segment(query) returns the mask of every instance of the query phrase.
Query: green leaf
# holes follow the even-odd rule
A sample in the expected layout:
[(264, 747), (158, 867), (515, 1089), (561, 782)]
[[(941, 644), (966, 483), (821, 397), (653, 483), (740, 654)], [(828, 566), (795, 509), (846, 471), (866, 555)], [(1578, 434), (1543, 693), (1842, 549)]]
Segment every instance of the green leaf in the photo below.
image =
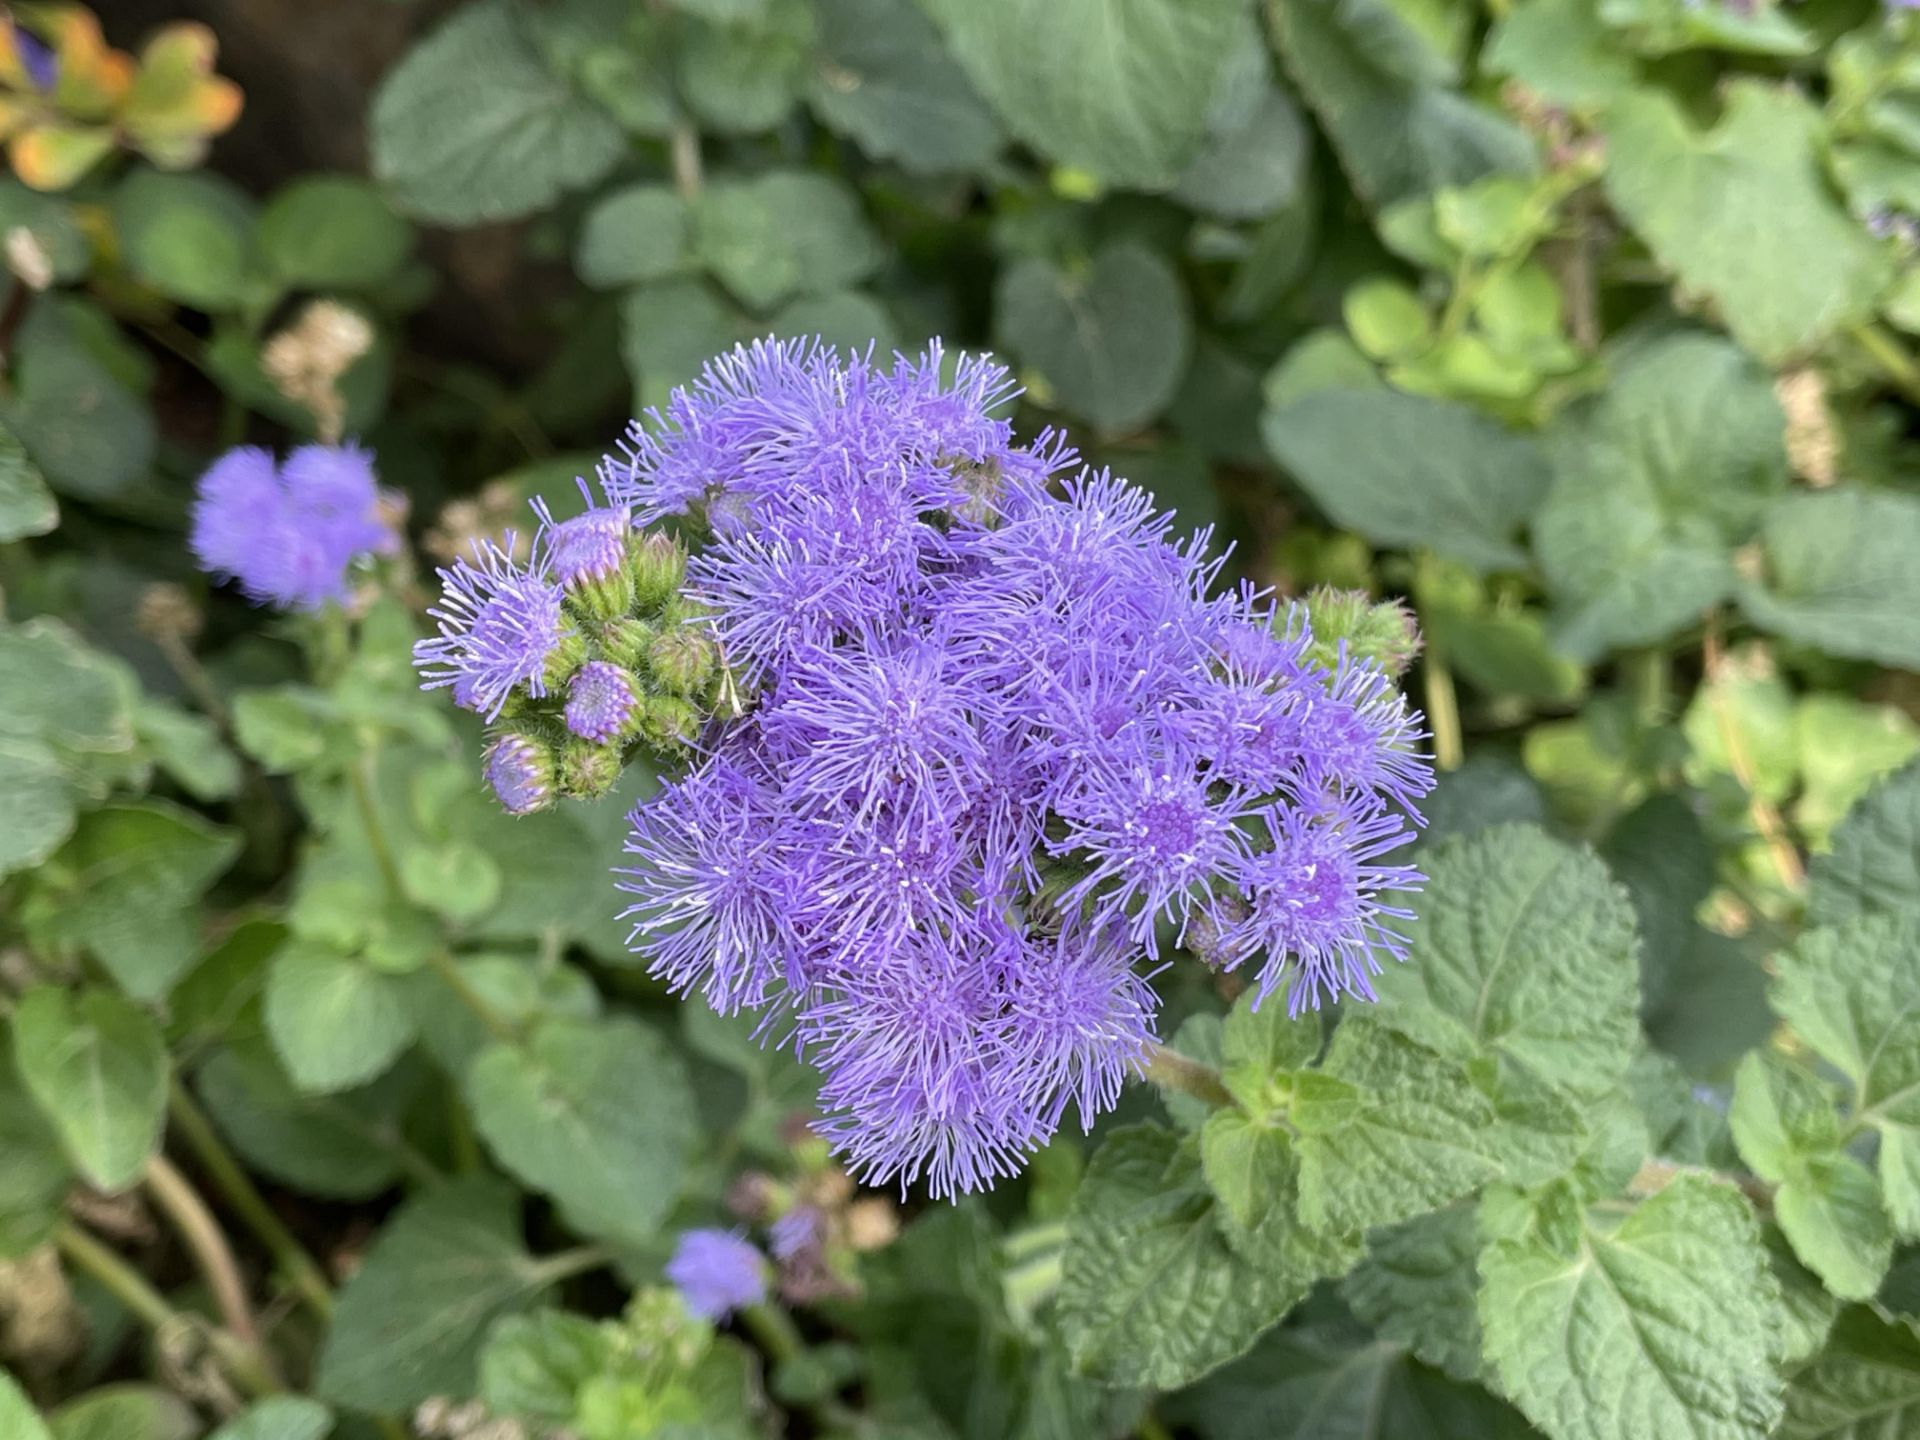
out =
[(17, 1382), (4, 1369), (0, 1369), (0, 1431), (15, 1440), (52, 1440), (51, 1434), (39, 1414)]
[(686, 203), (667, 185), (644, 183), (620, 188), (603, 195), (586, 214), (574, 254), (574, 268), (584, 283), (597, 288), (612, 289), (667, 277), (682, 269), (686, 263), (688, 220)]
[(1512, 1407), (1476, 1387), (1460, 1385), (1415, 1360), (1399, 1343), (1372, 1340), (1348, 1326), (1287, 1327), (1269, 1332), (1249, 1354), (1165, 1403), (1167, 1419), (1188, 1425), (1208, 1440), (1468, 1440), (1524, 1440), (1535, 1433)]
[(1481, 1245), (1475, 1205), (1462, 1202), (1369, 1234), (1367, 1258), (1342, 1281), (1342, 1293), (1357, 1315), (1375, 1328), (1384, 1339), (1405, 1345), (1421, 1360), (1464, 1382), (1476, 1379), (1481, 1373), (1481, 1336), (1476, 1304), (1478, 1280), (1476, 1264)]
[(1909, 1239), (1920, 1237), (1920, 1128), (1883, 1123), (1880, 1127), (1879, 1173), (1885, 1209), (1899, 1234)]
[(1318, 1075), (1347, 1081), (1358, 1094), (1322, 1100), (1304, 1082), (1288, 1114), (1299, 1130), (1300, 1220), (1313, 1229), (1343, 1233), (1395, 1223), (1446, 1204), (1498, 1175), (1499, 1167), (1485, 1147), (1495, 1117), (1491, 1105), (1456, 1066), (1391, 1030), (1351, 1016), (1341, 1024)]
[(497, 1043), (471, 1065), (466, 1086), (476, 1128), (503, 1165), (524, 1182), (554, 1197), (574, 1227), (594, 1237), (631, 1241), (648, 1239), (676, 1201), (692, 1133), (693, 1100), (682, 1065), (655, 1032), (633, 1019), (597, 1021), (554, 1019), (540, 1025), (524, 1045)]
[(544, 209), (566, 191), (593, 183), (615, 165), (628, 144), (620, 126), (606, 110), (575, 93), (545, 62), (532, 35), (527, 9), (513, 0), (482, 0), (464, 7), (414, 47), (384, 79), (369, 118), (373, 171), (403, 210), (425, 221), (458, 225), (513, 218)]
[(1807, 1159), (1775, 1193), (1775, 1214), (1797, 1256), (1841, 1299), (1869, 1299), (1879, 1287), (1892, 1258), (1894, 1235), (1874, 1174), (1851, 1156), (1837, 1154)]
[[(466, 984), (505, 1022), (518, 1028), (546, 1016), (591, 1020), (599, 1014), (599, 996), (591, 980), (577, 969), (562, 964), (550, 968), (531, 957), (496, 954), (461, 956), (455, 962)], [(445, 981), (435, 973), (423, 971), (408, 977), (409, 995), (424, 1048), (451, 1074), (464, 1076), (471, 1061), (495, 1039), (475, 1013), (464, 1006), (448, 1006)], [(697, 1007), (682, 1007), (683, 1018)]]
[(118, 1384), (100, 1388), (63, 1405), (49, 1415), (53, 1440), (195, 1440), (202, 1428), (194, 1409), (172, 1392), (148, 1385)]
[(507, 1187), (487, 1178), (451, 1181), (407, 1203), (383, 1229), (356, 1272), (339, 1293), (333, 1323), (319, 1357), (314, 1389), (319, 1398), (348, 1408), (404, 1413), (431, 1395), (470, 1396), (475, 1390), (478, 1359), (487, 1332), (499, 1317), (525, 1309), (557, 1276), (521, 1245), (517, 1196)]
[(258, 1401), (242, 1414), (216, 1430), (209, 1440), (324, 1440), (332, 1429), (333, 1417), (326, 1407), (311, 1399), (298, 1396), (280, 1395)]
[(196, 902), (239, 853), (239, 836), (212, 825), (193, 812), (161, 801), (105, 807), (88, 815), (51, 863), (48, 878), (56, 877), (63, 903), (39, 934), (90, 950), (125, 991), (141, 1001), (162, 998), (201, 953), (201, 919)]
[(782, 123), (796, 106), (808, 63), (813, 27), (812, 14), (803, 0), (766, 0), (764, 13), (748, 25), (693, 24), (683, 32), (676, 56), (679, 88), (688, 106), (707, 128), (722, 133), (747, 134), (768, 130)]
[(1888, 778), (1855, 805), (1835, 831), (1831, 851), (1814, 857), (1810, 866), (1809, 918), (1814, 924), (1831, 925), (1866, 914), (1894, 915), (1920, 913), (1920, 763), (1915, 763)]
[(238, 1043), (214, 1051), (199, 1068), (195, 1079), (200, 1098), (223, 1134), (253, 1168), (303, 1193), (330, 1199), (364, 1200), (387, 1189), (401, 1176), (410, 1153), (400, 1130), (404, 1111), (420, 1090), (421, 1071), (401, 1066), (368, 1086), (332, 1095), (305, 1095), (293, 1086), (263, 1046)]
[(238, 187), (210, 173), (172, 174), (140, 169), (118, 188), (113, 200), (113, 219), (132, 275), (167, 298), (206, 311), (218, 313), (239, 309), (265, 288), (255, 271), (254, 238), (256, 206)]
[(22, 996), (11, 1018), (17, 1069), (32, 1096), (51, 1123), (70, 1159), (94, 1188), (113, 1193), (136, 1182), (158, 1145), (165, 1106), (169, 1064), (159, 1029), (151, 1018), (123, 997), (101, 988), (74, 992), (38, 985)]
[(1268, 64), (1258, 37), (1251, 37), (1246, 54), (1259, 63), (1253, 70), (1254, 84), (1239, 86), (1240, 93), (1223, 92), (1208, 141), (1183, 172), (1173, 197), (1192, 208), (1230, 221), (1259, 219), (1298, 199), (1311, 174), (1311, 139), (1309, 126), (1296, 102), (1268, 78)]
[(53, 1127), (35, 1104), (18, 1070), (10, 1031), (0, 1029), (0, 1154), (7, 1156), (7, 1164), (0, 1168), (0, 1257), (15, 1258), (44, 1244), (64, 1214), (63, 1204), (74, 1178)]
[(456, 841), (444, 845), (409, 847), (399, 864), (402, 885), (409, 900), (455, 923), (476, 921), (499, 903), (504, 883), (499, 867), (486, 852), (474, 846)]
[(1794, 946), (1775, 957), (1776, 978), (1769, 997), (1774, 1008), (1816, 1052), (1847, 1079), (1855, 1091), (1855, 1119), (1920, 1127), (1920, 917), (1888, 918), (1868, 916), (1844, 924), (1807, 931)]
[(1269, 1087), (1287, 1073), (1308, 1066), (1319, 1054), (1324, 1040), (1319, 1015), (1314, 1011), (1297, 1016), (1290, 1014), (1285, 992), (1278, 990), (1260, 1004), (1257, 990), (1250, 988), (1234, 1004), (1222, 1024), (1219, 1060), (1225, 1082), (1247, 1108), (1256, 1114), (1267, 1103)]
[(1431, 876), (1411, 926), (1408, 964), (1391, 968), (1376, 981), (1383, 1002), (1374, 1013), (1379, 1021), (1463, 1064), (1490, 1054), (1577, 1098), (1591, 1101), (1608, 1092), (1626, 1071), (1637, 1044), (1637, 945), (1631, 906), (1593, 852), (1555, 841), (1534, 826), (1501, 826), (1452, 839), (1423, 853), (1422, 867)]
[(954, 57), (1015, 136), (1057, 163), (1090, 172), (1108, 184), (1146, 189), (1166, 189), (1199, 150), (1216, 90), (1245, 34), (1239, 0), (927, 0), (926, 7), (944, 30)]
[(848, 353), (864, 353), (871, 344), (883, 355), (897, 346), (897, 331), (891, 316), (876, 299), (856, 291), (840, 291), (825, 295), (800, 297), (786, 304), (769, 319), (767, 327), (771, 335), (787, 337), (817, 338)]
[(1491, 73), (1516, 79), (1547, 102), (1590, 113), (1630, 90), (1636, 81), (1636, 64), (1599, 20), (1597, 0), (1523, 0), (1495, 23), (1482, 56), (1482, 66)]
[(505, 1317), (492, 1328), (480, 1359), (480, 1396), (492, 1412), (562, 1424), (574, 1419), (577, 1394), (592, 1378), (616, 1364), (619, 1331), (577, 1315), (551, 1310)]
[(238, 760), (222, 739), (219, 728), (206, 717), (149, 694), (141, 694), (133, 717), (137, 740), (150, 752), (159, 768), (194, 799), (207, 803), (232, 797), (240, 788), (241, 772)]
[(87, 341), (84, 327), (104, 322), (98, 313), (77, 302), (44, 295), (35, 301), (12, 349), (13, 395), (0, 401), (0, 419), (18, 439), (53, 489), (64, 495), (95, 502), (125, 497), (144, 481), (155, 450), (155, 426), (147, 405)]
[(1734, 1095), (1729, 1115), (1733, 1137), (1743, 1160), (1760, 1178), (1777, 1184), (1787, 1179), (1805, 1158), (1838, 1151), (1843, 1138), (1841, 1120), (1830, 1090), (1816, 1077), (1773, 1051), (1754, 1051), (1742, 1061), (1736, 1074)]
[(1737, 1190), (1701, 1177), (1684, 1175), (1638, 1206), (1611, 1232), (1587, 1223), (1571, 1253), (1562, 1253), (1540, 1238), (1495, 1241), (1481, 1257), (1480, 1315), (1488, 1360), (1522, 1411), (1554, 1440), (1643, 1440), (1650, 1436), (1688, 1436), (1695, 1440), (1762, 1440), (1780, 1415), (1780, 1385), (1769, 1357), (1778, 1295), (1752, 1214)]
[(1387, 0), (1269, 0), (1268, 10), (1280, 55), (1300, 92), (1319, 119), (1361, 200), (1376, 210), (1450, 186), (1464, 185), (1494, 172), (1531, 173), (1536, 167), (1533, 143), (1517, 126), (1454, 89), (1452, 68)]
[(989, 165), (1004, 141), (991, 111), (943, 46), (933, 25), (911, 0), (815, 0), (818, 40), (807, 100), (823, 124), (849, 138), (876, 159), (895, 161), (908, 171), (923, 174), (974, 171)]
[(1920, 605), (1920, 582), (1907, 560), (1920, 544), (1920, 497), (1848, 488), (1818, 492), (1797, 491), (1777, 498), (1767, 509), (1760, 524), (1761, 577), (1739, 583), (1739, 600), (1747, 615), (1763, 629), (1834, 654), (1906, 669), (1920, 668), (1920, 640), (1911, 619)]
[(1796, 1254), (1837, 1296), (1850, 1299), (1868, 1299), (1878, 1287), (1892, 1258), (1893, 1234), (1874, 1176), (1858, 1161), (1840, 1151), (1845, 1136), (1833, 1096), (1815, 1076), (1770, 1051), (1749, 1053), (1739, 1068), (1730, 1116), (1733, 1136), (1743, 1160), (1760, 1177), (1776, 1184), (1774, 1215)]
[(74, 203), (65, 196), (34, 190), (10, 176), (0, 180), (0, 235), (17, 229), (26, 229), (46, 258), (55, 284), (70, 284), (85, 277), (92, 258), (91, 246), (80, 224)]
[(1513, 538), (1546, 494), (1550, 476), (1545, 458), (1533, 440), (1513, 433), (1462, 405), (1387, 391), (1320, 392), (1263, 416), (1262, 431), (1271, 452), (1335, 523), (1382, 545), (1432, 548), (1481, 570), (1524, 569), (1527, 558)]
[(1553, 447), (1555, 480), (1535, 523), (1535, 547), (1558, 608), (1559, 643), (1574, 658), (1592, 659), (1606, 648), (1659, 642), (1732, 593), (1736, 582), (1733, 552), (1752, 532), (1767, 501), (1786, 488), (1788, 476), (1781, 413), (1768, 376), (1735, 346), (1703, 334), (1683, 333), (1629, 347), (1619, 355), (1615, 381), (1602, 395), (1558, 426)]
[(1865, 1306), (1853, 1306), (1840, 1316), (1823, 1351), (1793, 1376), (1787, 1388), (1784, 1417), (1776, 1433), (1780, 1440), (1904, 1440), (1920, 1431), (1920, 1329), (1912, 1320), (1880, 1317)]
[(1173, 398), (1186, 364), (1191, 332), (1187, 300), (1176, 274), (1163, 258), (1135, 240), (1119, 240), (1102, 247), (1084, 273), (1067, 273), (1038, 258), (1023, 258), (1001, 272), (994, 297), (995, 329), (1003, 344), (1019, 358), (1023, 370), (1037, 373), (1056, 402), (1109, 435), (1136, 428), (1157, 416)]
[[(1683, 286), (1713, 298), (1734, 337), (1759, 357), (1776, 365), (1809, 350), (1846, 325), (1868, 320), (1893, 274), (1889, 254), (1848, 217), (1825, 181), (1820, 154), (1823, 137), (1821, 115), (1807, 99), (1789, 88), (1751, 79), (1730, 81), (1723, 120), (1712, 131), (1695, 132), (1673, 100), (1651, 88), (1616, 100), (1605, 118), (1608, 159), (1605, 181), (1609, 200)], [(1738, 423), (1722, 420), (1720, 428), (1738, 434)]]
[(671, 388), (694, 379), (708, 359), (746, 337), (745, 319), (716, 293), (712, 285), (696, 279), (674, 279), (635, 287), (621, 302), (622, 358), (647, 404), (664, 404)]
[[(1274, 1121), (1255, 1118), (1236, 1108), (1224, 1108), (1209, 1115), (1201, 1129), (1200, 1152), (1204, 1178), (1233, 1228), (1240, 1232), (1251, 1232), (1268, 1220), (1284, 1185), (1292, 1187), (1296, 1168), (1286, 1135)], [(1290, 1216), (1279, 1216), (1279, 1223), (1290, 1223)]]
[(284, 285), (309, 290), (374, 290), (392, 281), (406, 263), (413, 247), (413, 232), (372, 185), (352, 175), (305, 175), (277, 191), (260, 216), (256, 240), (265, 265)]
[(750, 179), (717, 182), (704, 189), (690, 217), (693, 253), (729, 291), (750, 308), (763, 312), (793, 295), (822, 294), (859, 282), (877, 267), (883, 254), (852, 192), (829, 176), (780, 169)]
[(1216, 1208), (1202, 1181), (1194, 1143), (1158, 1126), (1140, 1126), (1113, 1131), (1094, 1155), (1074, 1201), (1059, 1302), (1063, 1332), (1075, 1366), (1081, 1372), (1169, 1390), (1184, 1384), (1243, 1351), (1307, 1292), (1319, 1275), (1272, 1265), (1250, 1266), (1229, 1247), (1215, 1220)]
[(274, 1047), (296, 1087), (308, 1093), (327, 1093), (351, 1088), (385, 1071), (414, 1038), (415, 1028), (399, 979), (372, 967), (365, 959), (342, 954), (324, 944), (296, 939), (281, 949), (272, 962), (265, 991), (265, 1019)]
[(41, 471), (33, 462), (18, 437), (0, 425), (0, 543), (50, 533), (59, 523), (58, 507)]
[(0, 735), (0, 876), (36, 866), (53, 854), (73, 831), (76, 823), (75, 791), (58, 756), (47, 746), (34, 739)]

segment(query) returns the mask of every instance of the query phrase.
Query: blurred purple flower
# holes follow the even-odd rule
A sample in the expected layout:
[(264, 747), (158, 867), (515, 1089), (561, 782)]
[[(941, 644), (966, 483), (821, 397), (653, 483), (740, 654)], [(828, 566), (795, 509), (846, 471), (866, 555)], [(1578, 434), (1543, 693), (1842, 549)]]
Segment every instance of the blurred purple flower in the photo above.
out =
[(666, 1278), (675, 1286), (690, 1313), (716, 1323), (735, 1311), (761, 1302), (767, 1294), (767, 1261), (758, 1249), (738, 1234), (715, 1229), (694, 1229), (682, 1233), (674, 1254), (665, 1267)]

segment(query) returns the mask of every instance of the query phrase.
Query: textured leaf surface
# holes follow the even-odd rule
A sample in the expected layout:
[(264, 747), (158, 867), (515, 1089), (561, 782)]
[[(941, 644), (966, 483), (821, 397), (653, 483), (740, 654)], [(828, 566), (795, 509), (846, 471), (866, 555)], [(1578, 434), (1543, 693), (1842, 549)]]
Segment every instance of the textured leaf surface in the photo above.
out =
[(1905, 1126), (1920, 1126), (1920, 917), (1898, 919), (1869, 916), (1840, 926), (1810, 930), (1795, 946), (1777, 957), (1777, 977), (1769, 996), (1777, 1013), (1795, 1027), (1799, 1035), (1853, 1084), (1859, 1115)]
[(1920, 1329), (1909, 1319), (1883, 1319), (1864, 1307), (1852, 1307), (1840, 1316), (1824, 1350), (1793, 1377), (1787, 1389), (1785, 1416), (1777, 1433), (1781, 1440), (1904, 1440), (1920, 1432)]
[(1831, 852), (1815, 856), (1810, 867), (1809, 918), (1816, 924), (1834, 924), (1864, 914), (1894, 915), (1920, 913), (1920, 764), (1912, 764), (1885, 780), (1852, 808), (1835, 831)]
[(1535, 541), (1541, 564), (1558, 604), (1557, 626), (1560, 644), (1577, 658), (1590, 658), (1606, 647), (1645, 644), (1664, 639), (1733, 592), (1736, 578), (1732, 552), (1751, 534), (1767, 501), (1787, 486), (1782, 416), (1767, 375), (1730, 342), (1700, 334), (1681, 334), (1630, 348), (1619, 357), (1616, 377), (1605, 393), (1556, 430), (1554, 484), (1536, 520)]
[(705, 190), (691, 216), (691, 244), (697, 256), (742, 303), (761, 312), (792, 296), (823, 294), (853, 284), (871, 272), (883, 256), (852, 191), (828, 176), (796, 171), (772, 171), (750, 179), (717, 183)]
[(158, 1143), (166, 1096), (168, 1061), (159, 1029), (150, 1017), (123, 997), (101, 988), (71, 993), (43, 985), (25, 993), (12, 1017), (16, 1065), (31, 1094), (53, 1125), (70, 1159), (93, 1187), (112, 1193), (136, 1181)]
[(1482, 1055), (1494, 1055), (1577, 1097), (1595, 1098), (1612, 1087), (1631, 1061), (1636, 1042), (1637, 964), (1633, 913), (1629, 903), (1596, 855), (1557, 841), (1532, 826), (1501, 826), (1450, 840), (1426, 853), (1422, 866), (1431, 877), (1412, 927), (1410, 961), (1380, 976), (1380, 1021), (1464, 1064)]
[(1323, 391), (1264, 416), (1262, 429), (1269, 449), (1332, 520), (1382, 545), (1432, 548), (1483, 570), (1522, 568), (1526, 559), (1514, 537), (1546, 493), (1551, 478), (1545, 457), (1532, 439), (1510, 432), (1465, 406), (1391, 391)]
[(927, 7), (947, 36), (954, 57), (1015, 136), (1058, 163), (1082, 168), (1116, 185), (1158, 189), (1170, 185), (1201, 143), (1216, 87), (1242, 32), (1240, 0), (928, 0)]
[(1607, 196), (1683, 285), (1713, 297), (1730, 331), (1753, 353), (1776, 364), (1817, 344), (1842, 326), (1866, 319), (1892, 276), (1890, 257), (1847, 217), (1822, 174), (1820, 116), (1811, 103), (1790, 88), (1744, 79), (1731, 84), (1724, 118), (1712, 131), (1696, 132), (1666, 95), (1651, 90), (1621, 98), (1607, 113)]
[(1475, 1379), (1481, 1372), (1481, 1338), (1477, 1307), (1479, 1236), (1476, 1206), (1462, 1202), (1369, 1234), (1367, 1258), (1342, 1282), (1342, 1293), (1357, 1314), (1374, 1327), (1383, 1339), (1402, 1343), (1423, 1361), (1463, 1381)]
[(1685, 1436), (1692, 1440), (1761, 1440), (1780, 1416), (1780, 1386), (1769, 1357), (1777, 1294), (1751, 1213), (1737, 1190), (1699, 1177), (1682, 1177), (1640, 1205), (1609, 1234), (1585, 1227), (1572, 1254), (1562, 1254), (1540, 1240), (1494, 1242), (1481, 1259), (1480, 1313), (1489, 1361), (1522, 1410), (1554, 1440), (1640, 1440), (1653, 1436)]
[(467, 1088), (477, 1129), (503, 1164), (523, 1181), (555, 1197), (574, 1226), (595, 1237), (646, 1240), (677, 1198), (686, 1153), (692, 1137), (693, 1100), (682, 1065), (657, 1034), (637, 1021), (625, 1018), (603, 1021), (551, 1020), (540, 1026), (525, 1045), (500, 1043), (477, 1057), (468, 1073)]
[(460, 10), (406, 55), (384, 80), (369, 119), (373, 170), (403, 208), (420, 219), (448, 225), (514, 218), (545, 207), (566, 190), (595, 181), (615, 164), (627, 141), (611, 114), (572, 91), (546, 64), (529, 30), (527, 12), (513, 0), (483, 0)]
[(320, 1355), (315, 1390), (321, 1398), (344, 1406), (375, 1411), (406, 1411), (430, 1395), (472, 1395), (475, 1386), (478, 1355), (487, 1330), (497, 1318), (525, 1307), (548, 1284), (548, 1276), (520, 1242), (517, 1197), (495, 1181), (471, 1179), (448, 1183), (408, 1203), (389, 1222), (339, 1295), (332, 1327)]
[(1065, 1257), (1060, 1306), (1064, 1334), (1076, 1367), (1085, 1373), (1161, 1388), (1176, 1388), (1241, 1352), (1306, 1293), (1318, 1275), (1251, 1266), (1230, 1248), (1216, 1221), (1216, 1206), (1202, 1183), (1194, 1144), (1163, 1128), (1146, 1126), (1115, 1131), (1095, 1154), (1076, 1196)]
[(265, 1019), (276, 1049), (294, 1083), (305, 1092), (324, 1093), (347, 1089), (369, 1080), (386, 1069), (414, 1037), (415, 1027), (398, 980), (374, 968), (362, 958), (344, 955), (322, 944), (297, 940), (284, 947), (273, 959), (265, 992)]
[(1767, 511), (1760, 530), (1764, 579), (1740, 585), (1741, 607), (1761, 628), (1830, 653), (1907, 669), (1920, 668), (1920, 630), (1912, 618), (1920, 612), (1920, 577), (1909, 560), (1920, 548), (1920, 497), (1846, 488), (1822, 492), (1798, 492), (1779, 498)]

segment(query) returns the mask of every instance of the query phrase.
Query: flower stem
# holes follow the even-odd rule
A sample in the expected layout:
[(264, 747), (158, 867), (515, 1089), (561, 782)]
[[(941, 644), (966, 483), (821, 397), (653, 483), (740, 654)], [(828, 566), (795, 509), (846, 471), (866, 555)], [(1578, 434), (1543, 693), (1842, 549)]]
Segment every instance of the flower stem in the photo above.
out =
[(284, 1387), (268, 1366), (259, 1348), (225, 1330), (206, 1327), (200, 1318), (175, 1310), (151, 1284), (120, 1256), (69, 1220), (56, 1228), (52, 1240), (67, 1261), (93, 1278), (155, 1333), (185, 1329), (203, 1333), (212, 1352), (232, 1379), (246, 1392), (257, 1397), (282, 1392)]
[(169, 1106), (173, 1128), (192, 1150), (204, 1170), (245, 1225), (262, 1242), (308, 1309), (323, 1322), (331, 1317), (334, 1299), (324, 1272), (288, 1230), (217, 1135), (213, 1126), (177, 1078), (170, 1089)]
[(1883, 372), (1908, 399), (1920, 403), (1920, 365), (1907, 352), (1900, 342), (1878, 325), (1862, 324), (1852, 328), (1849, 333), (1868, 353)]
[(1155, 1046), (1150, 1052), (1143, 1069), (1143, 1077), (1162, 1089), (1176, 1091), (1196, 1099), (1214, 1108), (1230, 1107), (1236, 1102), (1222, 1082), (1219, 1071), (1212, 1067), (1184, 1056), (1164, 1046)]
[(1429, 635), (1426, 652), (1422, 660), (1427, 718), (1432, 731), (1436, 763), (1443, 772), (1457, 769), (1463, 761), (1463, 739), (1456, 692), (1452, 676), (1441, 649)]
[(143, 1180), (153, 1199), (186, 1244), (207, 1283), (226, 1328), (245, 1343), (257, 1346), (260, 1332), (231, 1245), (215, 1217), (185, 1176), (164, 1155), (156, 1153), (149, 1161)]
[(805, 1348), (804, 1342), (790, 1316), (783, 1310), (762, 1301), (746, 1307), (740, 1312), (742, 1321), (762, 1347), (776, 1363), (783, 1363), (798, 1357)]

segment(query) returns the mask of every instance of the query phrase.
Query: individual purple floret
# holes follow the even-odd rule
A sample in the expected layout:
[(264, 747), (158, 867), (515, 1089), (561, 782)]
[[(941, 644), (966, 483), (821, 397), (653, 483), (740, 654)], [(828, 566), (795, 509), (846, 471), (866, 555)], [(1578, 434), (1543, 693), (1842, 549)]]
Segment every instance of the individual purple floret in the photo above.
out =
[(582, 665), (569, 682), (564, 717), (568, 730), (575, 735), (603, 744), (613, 742), (626, 733), (632, 723), (638, 699), (633, 678), (620, 667), (604, 661), (591, 661)]
[(534, 565), (522, 565), (512, 558), (513, 537), (508, 535), (506, 548), (487, 539), (476, 543), (472, 556), (438, 572), (443, 583), (442, 603), (428, 612), (438, 623), (439, 636), (417, 642), (412, 653), (426, 688), (452, 687), (456, 703), (494, 719), (517, 687), (537, 697), (546, 693), (546, 677), (555, 651), (572, 630), (563, 608), (563, 591), (551, 580), (543, 555)]
[(1384, 957), (1403, 954), (1395, 896), (1421, 877), (1386, 857), (1409, 839), (1431, 779), (1419, 722), (1385, 672), (1314, 645), (1304, 613), (1248, 590), (1214, 593), (1222, 561), (1137, 488), (1105, 471), (1081, 470), (1058, 435), (1018, 447), (999, 409), (1014, 393), (1004, 369), (977, 357), (847, 361), (820, 345), (765, 343), (735, 350), (642, 426), (600, 471), (608, 505), (695, 537), (682, 596), (729, 678), (730, 708), (713, 707), (688, 770), (634, 810), (625, 870), (631, 946), (668, 985), (729, 1012), (745, 1009), (821, 1074), (822, 1133), (857, 1177), (956, 1195), (1013, 1173), (1070, 1118), (1089, 1127), (1152, 1052), (1156, 997), (1144, 974), (1172, 936), (1217, 968), (1251, 967), (1262, 995), (1285, 982), (1294, 1008), (1345, 995), (1367, 998)]
[(393, 552), (399, 540), (380, 512), (380, 495), (369, 453), (356, 447), (311, 445), (297, 449), (278, 467), (269, 451), (245, 446), (229, 451), (200, 477), (192, 510), (189, 543), (203, 570), (234, 579), (252, 602), (306, 611), (346, 598), (348, 570), (362, 555)]
[(717, 1323), (735, 1311), (763, 1302), (767, 1288), (767, 1261), (752, 1243), (735, 1233), (714, 1229), (694, 1229), (682, 1233), (674, 1254), (665, 1267), (666, 1278), (676, 1287), (690, 1314)]

